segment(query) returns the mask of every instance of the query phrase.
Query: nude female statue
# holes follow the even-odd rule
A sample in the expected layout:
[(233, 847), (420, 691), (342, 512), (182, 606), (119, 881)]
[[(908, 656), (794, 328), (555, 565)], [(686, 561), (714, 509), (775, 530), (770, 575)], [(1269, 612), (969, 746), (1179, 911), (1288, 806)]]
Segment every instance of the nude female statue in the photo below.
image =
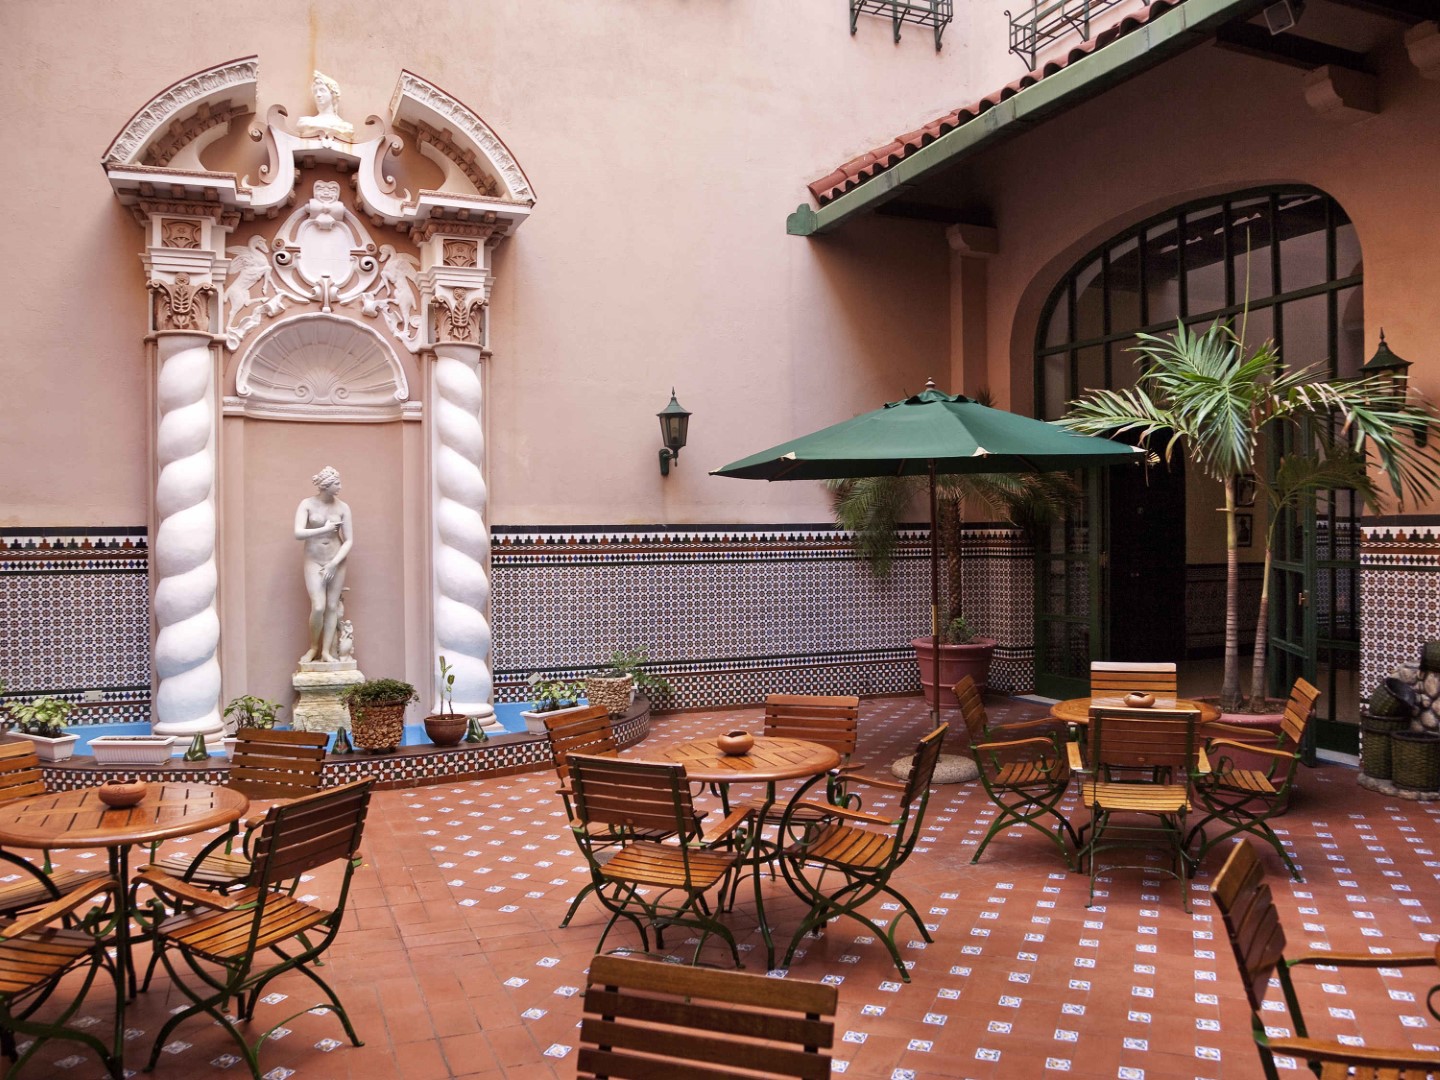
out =
[(301, 501), (296, 511), (294, 532), (296, 539), (304, 541), (304, 577), (310, 603), (309, 622), (309, 648), (300, 662), (334, 662), (336, 658), (337, 633), (346, 569), (346, 561), (353, 544), (353, 528), (350, 507), (338, 498), (341, 482), (338, 471), (327, 465), (311, 479), (319, 493)]

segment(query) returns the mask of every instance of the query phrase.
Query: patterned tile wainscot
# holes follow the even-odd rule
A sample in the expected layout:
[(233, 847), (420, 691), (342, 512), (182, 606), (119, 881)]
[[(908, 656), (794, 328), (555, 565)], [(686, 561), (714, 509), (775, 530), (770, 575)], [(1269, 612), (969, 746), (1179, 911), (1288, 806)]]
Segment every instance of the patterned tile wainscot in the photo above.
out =
[(1396, 516), (1364, 520), (1362, 527), (1360, 590), (1361, 594), (1361, 689), (1366, 694), (1399, 663), (1418, 663), (1423, 641), (1440, 639), (1440, 516)]

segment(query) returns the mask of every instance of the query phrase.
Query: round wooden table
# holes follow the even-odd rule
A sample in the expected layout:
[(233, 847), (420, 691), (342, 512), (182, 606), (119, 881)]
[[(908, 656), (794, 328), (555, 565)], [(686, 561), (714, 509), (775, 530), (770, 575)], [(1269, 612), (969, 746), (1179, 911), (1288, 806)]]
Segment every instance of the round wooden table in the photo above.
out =
[[(1110, 697), (1083, 697), (1061, 701), (1052, 706), (1051, 717), (1067, 723), (1088, 724), (1091, 708), (1095, 706), (1114, 708), (1128, 708), (1122, 696)], [(1197, 722), (1203, 724), (1221, 720), (1221, 711), (1214, 704), (1191, 699), (1168, 698), (1158, 695), (1153, 709), (1183, 709), (1198, 712)]]
[[(683, 764), (689, 780), (709, 784), (762, 783), (766, 785), (765, 800), (756, 812), (755, 823), (742, 856), (742, 862), (749, 862), (753, 868), (757, 918), (767, 950), (767, 970), (774, 968), (774, 944), (765, 915), (760, 880), (760, 842), (763, 823), (776, 798), (776, 784), (781, 781), (819, 776), (841, 764), (840, 754), (830, 746), (803, 740), (757, 736), (753, 748), (745, 755), (724, 755), (711, 737), (651, 747), (641, 745), (634, 755), (637, 759), (670, 764)], [(728, 812), (728, 795), (724, 800)]]
[(249, 799), (234, 789), (195, 783), (151, 783), (144, 799), (132, 808), (113, 809), (100, 802), (97, 788), (42, 794), (0, 806), (0, 845), (44, 850), (105, 847), (109, 851), (110, 871), (118, 883), (116, 906), (116, 959), (127, 978), (131, 997), (136, 993), (135, 973), (131, 959), (130, 934), (129, 846), (136, 844), (148, 844), (229, 824), (240, 819), (249, 807)]

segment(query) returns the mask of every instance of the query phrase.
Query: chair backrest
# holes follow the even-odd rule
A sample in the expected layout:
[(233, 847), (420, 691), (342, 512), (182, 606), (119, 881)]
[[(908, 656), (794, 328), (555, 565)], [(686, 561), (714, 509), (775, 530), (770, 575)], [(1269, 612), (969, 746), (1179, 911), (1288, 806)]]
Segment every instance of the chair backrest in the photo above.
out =
[(923, 810), (948, 727), (948, 723), (942, 723), (920, 740), (912, 759), (910, 772), (902, 799), (903, 808), (909, 809), (918, 799), (921, 805), (916, 815), (917, 821)]
[(837, 987), (817, 983), (608, 955), (594, 957), (588, 975), (577, 1067), (579, 1077), (645, 1078), (679, 1076), (746, 1076), (824, 1080), (831, 1075), (830, 1050), (838, 998)]
[(618, 753), (611, 716), (605, 705), (593, 705), (580, 712), (567, 712), (552, 718), (551, 714), (541, 714), (549, 737), (552, 762), (561, 781), (566, 781), (569, 775), (568, 756), (573, 753), (595, 756), (612, 756)]
[(801, 739), (826, 745), (840, 754), (843, 762), (854, 753), (857, 741), (859, 700), (858, 696), (823, 696), (770, 694), (765, 699), (764, 732), (765, 736)]
[(985, 741), (988, 727), (988, 718), (980, 691), (972, 676), (965, 675), (952, 688), (959, 702), (961, 712), (971, 743), (975, 744)]
[(1196, 758), (1195, 713), (1182, 710), (1104, 708), (1093, 710), (1089, 724), (1089, 747), (1088, 764), (1099, 776), (1109, 769), (1138, 769), (1167, 770), (1178, 775), (1175, 781), (1188, 776)]
[(1282, 736), (1296, 749), (1301, 745), (1308, 722), (1313, 713), (1321, 692), (1302, 677), (1297, 679), (1292, 689), (1281, 720)]
[(1234, 845), (1229, 856), (1211, 886), (1211, 893), (1222, 914), (1235, 958), (1252, 1010), (1259, 1014), (1271, 978), (1283, 958), (1285, 938), (1262, 865), (1250, 840), (1245, 840)]
[(1132, 691), (1174, 696), (1177, 692), (1177, 666), (1174, 662), (1161, 663), (1110, 662), (1096, 661), (1091, 663), (1091, 697), (1123, 695)]
[(6, 803), (14, 800), (46, 793), (40, 765), (33, 744), (28, 739), (16, 742), (0, 744), (0, 803)]
[(251, 798), (268, 799), (298, 797), (321, 789), (323, 764), (329, 737), (327, 733), (253, 728), (239, 728), (226, 785)]
[(270, 807), (256, 835), (249, 885), (263, 888), (295, 879), (302, 874), (337, 860), (353, 863), (358, 853), (373, 782), (367, 779), (314, 793)]
[(573, 754), (568, 757), (574, 814), (583, 823), (607, 826), (611, 832), (674, 833), (680, 837), (682, 851), (685, 841), (695, 837), (700, 828), (683, 765), (641, 762), (617, 758)]

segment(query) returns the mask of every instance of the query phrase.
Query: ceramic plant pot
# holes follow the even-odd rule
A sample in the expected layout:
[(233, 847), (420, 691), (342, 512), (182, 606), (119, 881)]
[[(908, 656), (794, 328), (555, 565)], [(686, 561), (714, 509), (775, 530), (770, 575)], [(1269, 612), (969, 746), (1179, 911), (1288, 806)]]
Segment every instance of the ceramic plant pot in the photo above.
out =
[(465, 736), (468, 724), (468, 716), (460, 713), (448, 713), (446, 714), (433, 714), (424, 718), (423, 724), (426, 735), (435, 746), (450, 747), (457, 746)]

